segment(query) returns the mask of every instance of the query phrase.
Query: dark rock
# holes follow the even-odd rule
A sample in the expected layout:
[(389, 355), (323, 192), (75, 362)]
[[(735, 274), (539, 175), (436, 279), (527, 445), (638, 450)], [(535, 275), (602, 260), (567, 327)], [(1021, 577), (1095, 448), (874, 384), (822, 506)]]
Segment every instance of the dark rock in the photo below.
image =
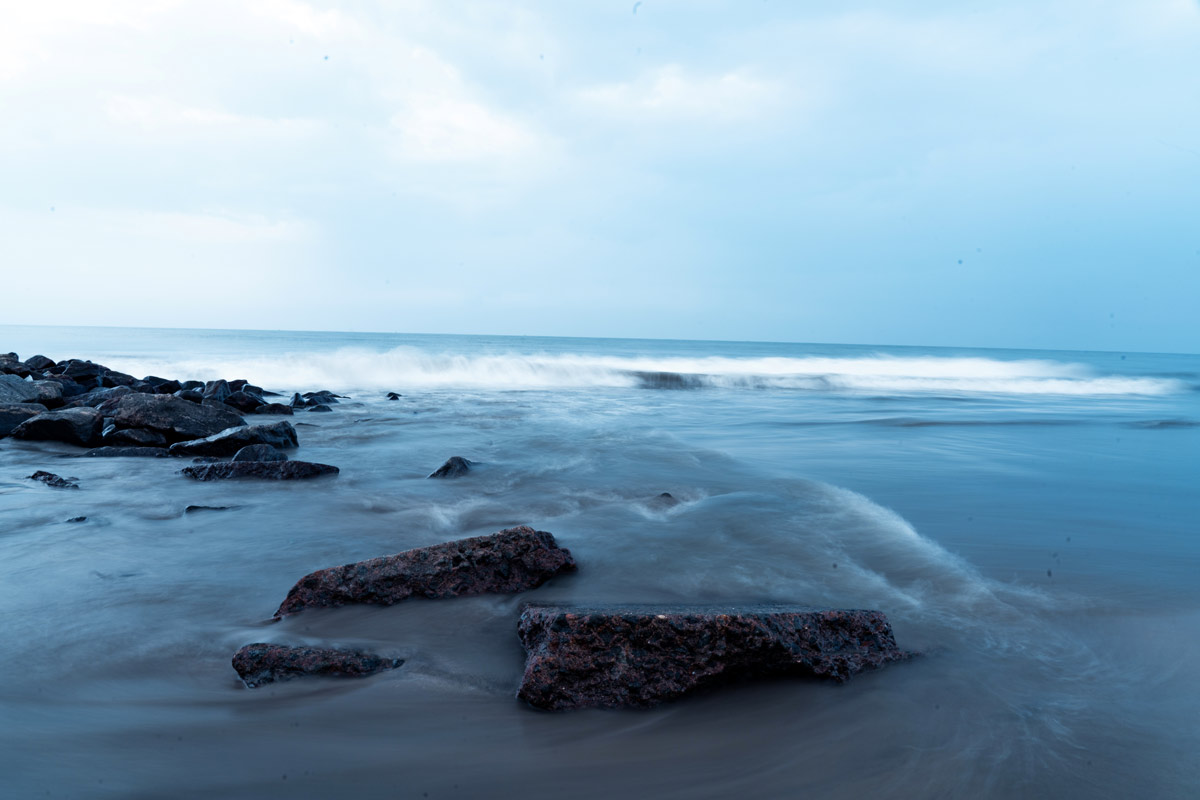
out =
[(458, 456), (452, 456), (439, 468), (428, 476), (430, 478), (452, 478), (461, 476), (467, 474), (475, 463)]
[(50, 441), (58, 441), (88, 447), (98, 444), (103, 422), (103, 416), (99, 411), (89, 408), (73, 408), (44, 412), (21, 423), (10, 433), (14, 438), (27, 440)]
[(114, 386), (95, 389), (73, 398), (63, 404), (68, 408), (76, 408), (87, 407), (98, 408), (106, 402), (134, 393), (132, 389), (127, 386)]
[(153, 376), (147, 376), (144, 381), (154, 388), (154, 393), (163, 394), (173, 394), (183, 389), (182, 385), (179, 381), (171, 379), (164, 379)]
[(78, 485), (72, 480), (66, 479), (52, 473), (38, 470), (32, 475), (27, 478), (41, 482), (50, 487), (57, 488), (64, 488), (79, 489)]
[(108, 370), (97, 379), (102, 387), (130, 386), (138, 380), (131, 375), (114, 370)]
[(282, 449), (298, 448), (298, 439), (295, 429), (286, 420), (266, 425), (243, 425), (230, 428), (204, 438), (175, 444), (170, 447), (171, 455), (189, 456), (200, 455), (226, 457), (233, 455), (246, 446), (258, 444), (267, 444)]
[(330, 474), (337, 474), (340, 470), (334, 466), (302, 461), (266, 462), (242, 461), (240, 462), (222, 462), (185, 468), (181, 471), (189, 477), (202, 481), (245, 478), (253, 478), (271, 480), (291, 480), (312, 478)]
[(298, 393), (294, 393), (288, 404), (294, 408), (302, 408), (307, 406), (307, 401)]
[(61, 407), (64, 403), (63, 385), (55, 381), (47, 380), (35, 380), (32, 385), (37, 394), (36, 402), (50, 409)]
[[(258, 386), (246, 383), (240, 390), (257, 397), (261, 399), (267, 394), (263, 388)], [(273, 395), (275, 393), (268, 393)]]
[(78, 396), (87, 392), (87, 388), (64, 376), (52, 374), (46, 374), (45, 381), (57, 383), (61, 388), (63, 397), (65, 398)]
[(648, 504), (651, 508), (663, 510), (677, 506), (681, 502), (668, 492), (663, 492), (650, 500)]
[(278, 415), (286, 415), (290, 416), (294, 414), (293, 407), (277, 403), (267, 403), (254, 409), (251, 413), (255, 414)]
[(54, 361), (42, 355), (36, 355), (26, 359), (24, 363), (32, 369), (44, 372), (56, 366)]
[(218, 511), (229, 510), (236, 507), (232, 506), (214, 506), (190, 505), (185, 508), (184, 513), (189, 514), (207, 511)]
[(156, 448), (165, 448), (167, 444), (166, 437), (160, 432), (134, 428), (124, 429), (118, 429), (115, 425), (111, 425), (102, 431), (102, 441), (105, 445)]
[(540, 709), (557, 710), (597, 707), (647, 707), (723, 683), (759, 677), (800, 675), (826, 677), (842, 683), (858, 672), (905, 659), (913, 655), (898, 648), (885, 614), (874, 610), (817, 610), (794, 606), (692, 607), (599, 606), (586, 607), (528, 605), (522, 613), (517, 630), (528, 656), (518, 697)]
[(364, 677), (374, 673), (399, 667), (404, 663), (403, 659), (386, 658), (366, 652), (305, 647), (290, 647), (276, 644), (256, 643), (244, 647), (233, 657), (232, 665), (247, 687), (254, 688), (277, 681), (282, 681), (304, 676)]
[(143, 381), (138, 380), (129, 386), (133, 391), (146, 394), (153, 394), (158, 393), (153, 386)]
[(69, 378), (88, 389), (98, 388), (100, 384), (99, 377), (108, 370), (105, 366), (86, 361), (71, 359), (58, 365), (61, 370), (61, 374)]
[(29, 402), (38, 402), (39, 393), (32, 382), (12, 374), (0, 374), (0, 404), (7, 404)]
[(88, 518), (85, 516), (79, 516), (70, 518), (65, 521), (68, 523), (78, 523), (85, 522)]
[(228, 382), (229, 387), (231, 392), (241, 391), (248, 383), (248, 381), (244, 379), (236, 379)]
[(340, 396), (326, 390), (312, 392), (306, 392), (302, 395), (310, 406), (317, 404), (337, 404)]
[(269, 444), (256, 444), (243, 447), (234, 454), (231, 460), (235, 462), (248, 461), (258, 461), (262, 462), (275, 461), (288, 461), (288, 456), (280, 450)]
[(395, 392), (388, 392), (386, 396), (388, 400), (392, 400), (393, 401), (398, 400), (403, 396)]
[(139, 428), (162, 433), (169, 442), (187, 441), (213, 435), (229, 428), (246, 424), (244, 420), (232, 410), (222, 406), (218, 408), (196, 404), (172, 395), (149, 395), (134, 393), (120, 398), (113, 416), (114, 422), (118, 428)]
[(0, 438), (10, 435), (19, 424), (48, 410), (43, 406), (35, 403), (5, 403), (0, 405)]
[(245, 413), (251, 413), (256, 409), (266, 403), (261, 398), (245, 391), (239, 390), (232, 393), (224, 400), (225, 404), (237, 409)]
[(192, 464), (209, 464), (222, 463), (224, 459), (206, 456), (192, 458)]
[(198, 391), (202, 393), (205, 386), (205, 382), (193, 380), (189, 380), (187, 381), (183, 381), (181, 385), (181, 389), (187, 391)]
[(30, 366), (20, 360), (16, 353), (9, 353), (7, 354), (0, 354), (0, 374), (9, 374), (14, 375), (22, 379), (29, 376), (32, 370)]
[(334, 607), (357, 603), (392, 605), (412, 596), (436, 598), (493, 593), (514, 593), (537, 587), (555, 575), (576, 569), (575, 561), (567, 549), (559, 547), (552, 534), (522, 526), (487, 535), (449, 542), (314, 572), (301, 579), (291, 590), (275, 614), (277, 618), (309, 608)]
[(330, 412), (333, 410), (327, 405), (319, 403), (308, 408), (308, 412), (319, 412), (321, 413)]
[(161, 458), (169, 457), (168, 451), (160, 447), (142, 446), (103, 446), (86, 451), (84, 455), (88, 457), (128, 457)]
[(210, 381), (205, 384), (202, 394), (205, 399), (210, 399), (222, 402), (233, 393), (227, 382), (223, 379)]
[(175, 396), (198, 405), (202, 404), (204, 398), (200, 391), (193, 389), (182, 389), (173, 393), (173, 396)]

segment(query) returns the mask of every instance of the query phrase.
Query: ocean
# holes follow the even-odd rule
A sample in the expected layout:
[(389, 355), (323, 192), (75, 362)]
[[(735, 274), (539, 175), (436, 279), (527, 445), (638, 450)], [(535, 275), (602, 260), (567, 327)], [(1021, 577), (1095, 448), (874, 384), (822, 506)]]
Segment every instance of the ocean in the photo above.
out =
[[(188, 379), (243, 378), (281, 394), (326, 388), (348, 396), (329, 414), (296, 414), (300, 458), (340, 466), (337, 478), (290, 483), (188, 481), (174, 459), (86, 459), (72, 446), (0, 439), (0, 794), (6, 797), (157, 798), (779, 797), (1196, 798), (1200, 784), (1200, 355), (648, 340), (0, 326), (0, 351), (91, 359), (127, 373)], [(814, 680), (773, 680), (730, 687), (651, 709), (541, 713), (514, 699), (524, 660), (515, 625), (522, 603), (779, 603), (884, 611), (901, 645), (922, 655), (840, 685)], [(549, 531), (576, 556), (580, 569), (527, 593), (320, 610), (268, 622), (290, 586), (313, 570), (522, 524)], [(402, 668), (359, 681), (308, 679), (247, 690), (229, 665), (235, 650), (254, 641), (362, 648), (407, 660)], [(452, 454), (479, 463), (468, 476), (443, 482), (425, 478)], [(26, 479), (38, 468), (78, 479), (80, 491), (58, 491)], [(227, 506), (229, 510), (184, 514), (187, 505)], [(683, 502), (667, 509), (653, 502), (664, 491)]]

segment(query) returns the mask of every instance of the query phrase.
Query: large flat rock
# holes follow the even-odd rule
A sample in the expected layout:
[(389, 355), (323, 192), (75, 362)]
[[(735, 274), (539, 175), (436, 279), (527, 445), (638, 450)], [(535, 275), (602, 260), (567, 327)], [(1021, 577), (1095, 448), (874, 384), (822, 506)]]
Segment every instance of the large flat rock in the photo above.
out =
[(855, 674), (912, 656), (897, 647), (889, 622), (883, 612), (864, 610), (825, 610), (794, 606), (696, 606), (668, 607), (612, 605), (586, 607), (530, 605), (523, 610), (517, 630), (528, 655), (519, 698), (540, 709), (561, 710), (594, 707), (650, 707), (695, 691), (748, 678), (791, 675), (826, 677), (842, 683)]
[(134, 393), (120, 398), (112, 415), (114, 423), (118, 429), (135, 428), (163, 433), (168, 442), (186, 441), (211, 436), (227, 429), (246, 424), (242, 417), (227, 407), (200, 405), (172, 395), (157, 395)]
[(312, 478), (339, 473), (339, 468), (335, 466), (303, 461), (239, 461), (237, 462), (222, 462), (188, 467), (181, 470), (184, 475), (200, 481), (235, 479), (292, 480)]
[(232, 665), (248, 688), (255, 688), (273, 682), (308, 676), (345, 677), (361, 677), (401, 666), (405, 660), (382, 657), (375, 654), (357, 651), (306, 647), (294, 647), (275, 644), (255, 643), (241, 648), (232, 660)]
[(103, 424), (103, 417), (99, 411), (89, 408), (71, 408), (41, 413), (18, 424), (11, 432), (12, 438), (39, 441), (56, 441), (86, 447), (99, 443)]
[(521, 525), (489, 535), (464, 539), (411, 550), (397, 554), (320, 570), (304, 577), (292, 588), (275, 614), (276, 618), (308, 608), (334, 607), (358, 603), (391, 605), (413, 596), (435, 598), (492, 593), (514, 593), (534, 588), (559, 573), (576, 570), (576, 564), (569, 551), (558, 546), (552, 534)]
[(265, 444), (281, 449), (298, 447), (298, 438), (295, 429), (289, 422), (281, 421), (276, 423), (261, 425), (244, 425), (231, 428), (203, 438), (174, 444), (170, 448), (171, 455), (192, 456), (208, 456), (223, 457), (232, 456), (246, 446)]

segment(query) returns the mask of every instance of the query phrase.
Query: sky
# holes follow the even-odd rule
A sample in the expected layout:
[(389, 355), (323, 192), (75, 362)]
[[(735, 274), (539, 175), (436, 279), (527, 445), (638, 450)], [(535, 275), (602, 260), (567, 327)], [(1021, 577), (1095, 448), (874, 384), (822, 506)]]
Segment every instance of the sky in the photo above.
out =
[(681, 0), (547, 2), (219, 0), (65, 0), (8, 4), (0, 44), (0, 323), (631, 337), (1200, 352), (1200, 2), (1196, 0), (1038, 0), (1034, 2), (816, 2)]

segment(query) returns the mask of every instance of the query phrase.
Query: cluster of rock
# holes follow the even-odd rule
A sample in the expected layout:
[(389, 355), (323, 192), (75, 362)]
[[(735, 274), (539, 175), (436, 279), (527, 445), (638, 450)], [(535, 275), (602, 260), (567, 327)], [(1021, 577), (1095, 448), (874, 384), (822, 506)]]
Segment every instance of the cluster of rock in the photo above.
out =
[(57, 363), (41, 355), (20, 361), (14, 352), (0, 356), (0, 436), (35, 441), (53, 441), (91, 448), (86, 455), (96, 457), (153, 457), (186, 456), (232, 461), (185, 469), (182, 473), (198, 480), (251, 477), (281, 480), (312, 477), (339, 472), (334, 466), (289, 460), (282, 450), (299, 447), (296, 431), (288, 421), (249, 426), (242, 415), (257, 414), (292, 415), (296, 409), (328, 412), (339, 396), (325, 390), (294, 395), (287, 405), (266, 400), (275, 394), (242, 380), (184, 381), (148, 376), (141, 380), (90, 361), (72, 359)]
[[(844, 682), (857, 673), (911, 657), (898, 648), (886, 617), (879, 611), (814, 609), (776, 606), (722, 607), (556, 606), (528, 604), (522, 609), (517, 632), (528, 656), (517, 697), (542, 710), (561, 710), (594, 707), (648, 707), (724, 683), (768, 676), (809, 675)], [(487, 593), (515, 593), (535, 588), (556, 575), (577, 570), (574, 558), (547, 532), (521, 526), (490, 535), (454, 541), (313, 572), (296, 582), (274, 615), (276, 619), (311, 608), (327, 608), (359, 603), (390, 605), (412, 597), (439, 598)], [(320, 649), (256, 643), (240, 649), (232, 664), (249, 688), (304, 675), (358, 677), (399, 666), (401, 661), (355, 650)]]

